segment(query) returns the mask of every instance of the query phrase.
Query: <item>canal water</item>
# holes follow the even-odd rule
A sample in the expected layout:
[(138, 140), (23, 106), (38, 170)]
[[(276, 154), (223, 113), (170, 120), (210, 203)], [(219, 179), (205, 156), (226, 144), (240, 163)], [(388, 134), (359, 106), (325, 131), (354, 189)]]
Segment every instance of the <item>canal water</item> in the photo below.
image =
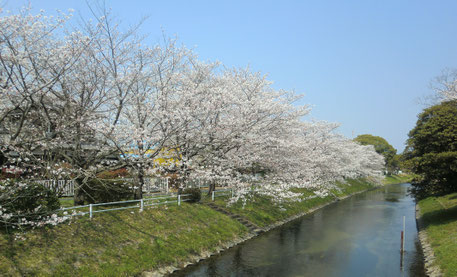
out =
[[(425, 276), (415, 220), (415, 204), (413, 198), (408, 195), (409, 183), (399, 185), (391, 185), (375, 190), (366, 192), (338, 202), (261, 235), (244, 243), (171, 275), (173, 276), (327, 276)], [(405, 251), (402, 258), (400, 250), (401, 241), (400, 236), (403, 225), (403, 216), (406, 217)]]

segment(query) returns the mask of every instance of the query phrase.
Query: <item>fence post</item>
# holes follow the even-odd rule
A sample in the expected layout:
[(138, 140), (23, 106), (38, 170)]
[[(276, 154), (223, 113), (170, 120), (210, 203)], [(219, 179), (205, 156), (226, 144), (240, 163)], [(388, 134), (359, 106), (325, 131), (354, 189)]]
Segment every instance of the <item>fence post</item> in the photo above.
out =
[(212, 201), (214, 201), (215, 193), (215, 191), (212, 191)]
[(90, 219), (91, 218), (92, 220), (93, 214), (93, 208), (91, 203), (89, 206)]
[(403, 216), (403, 244), (401, 248), (402, 248), (403, 252), (405, 251), (405, 247), (406, 233), (406, 229), (405, 216)]
[(141, 199), (140, 204), (140, 211), (143, 211), (144, 207), (144, 203), (143, 199)]
[(169, 191), (168, 184), (169, 186), (168, 176), (166, 179), (166, 193), (167, 195)]
[(231, 197), (232, 199), (234, 195), (233, 188), (231, 188)]
[(178, 195), (178, 206), (180, 206), (181, 199), (181, 195)]

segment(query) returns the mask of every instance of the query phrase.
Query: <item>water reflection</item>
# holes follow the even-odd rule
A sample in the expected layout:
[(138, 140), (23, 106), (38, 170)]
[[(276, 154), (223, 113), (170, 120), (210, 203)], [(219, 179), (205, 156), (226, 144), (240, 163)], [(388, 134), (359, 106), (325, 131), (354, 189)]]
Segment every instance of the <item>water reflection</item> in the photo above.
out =
[[(424, 276), (422, 257), (418, 243), (414, 215), (414, 201), (407, 193), (408, 185), (394, 185), (368, 192), (336, 203), (307, 216), (301, 218), (251, 240), (200, 263), (173, 274), (172, 276)], [(403, 215), (406, 215), (406, 224), (407, 232), (402, 267), (400, 263), (400, 233), (402, 226)]]

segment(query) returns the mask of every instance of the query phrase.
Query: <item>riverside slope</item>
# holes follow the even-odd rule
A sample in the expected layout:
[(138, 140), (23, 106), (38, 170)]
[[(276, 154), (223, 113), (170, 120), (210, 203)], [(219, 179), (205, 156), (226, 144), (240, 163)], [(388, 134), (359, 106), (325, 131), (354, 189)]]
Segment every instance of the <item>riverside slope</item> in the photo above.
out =
[[(142, 212), (125, 210), (99, 214), (91, 220), (87, 217), (77, 218), (70, 224), (62, 224), (54, 227), (32, 230), (25, 233), (12, 233), (0, 232), (0, 275), (11, 276), (37, 275), (56, 276), (78, 276), (85, 275), (98, 276), (117, 275), (164, 274), (195, 262), (252, 237), (253, 235), (245, 226), (236, 220), (205, 205), (211, 199), (204, 199), (201, 204), (191, 204), (183, 203), (182, 207), (173, 206), (148, 209)], [(341, 191), (334, 191), (334, 196), (310, 199), (306, 201), (286, 203), (282, 205), (272, 205), (272, 200), (265, 197), (257, 197), (243, 208), (241, 204), (236, 204), (226, 208), (232, 213), (240, 215), (264, 230), (268, 230), (329, 203), (343, 197), (372, 188), (374, 184), (360, 180), (349, 180), (347, 184), (339, 184)], [(226, 206), (225, 199), (218, 198), (213, 204)], [(302, 190), (304, 197), (311, 195), (310, 191)]]
[[(364, 180), (350, 180), (345, 184), (338, 184), (340, 190), (333, 191), (333, 195), (325, 198), (315, 198), (300, 202), (292, 202), (283, 204), (282, 206), (273, 204), (270, 198), (260, 196), (244, 206), (237, 204), (226, 207), (226, 202), (220, 199), (214, 203), (210, 203), (211, 206), (217, 205), (222, 206), (225, 214), (228, 212), (233, 215), (235, 214), (243, 220), (247, 220), (249, 224), (253, 224), (258, 228), (251, 228), (251, 232), (246, 236), (242, 238), (238, 238), (231, 242), (219, 245), (213, 252), (204, 252), (198, 256), (194, 256), (187, 262), (185, 266), (169, 266), (161, 268), (157, 270), (143, 272), (142, 276), (155, 277), (167, 274), (191, 264), (194, 264), (204, 259), (208, 258), (236, 245), (254, 237), (262, 233), (278, 227), (288, 222), (313, 212), (328, 205), (362, 192), (379, 186), (375, 184)], [(310, 195), (309, 191), (303, 190), (302, 193), (306, 196)]]

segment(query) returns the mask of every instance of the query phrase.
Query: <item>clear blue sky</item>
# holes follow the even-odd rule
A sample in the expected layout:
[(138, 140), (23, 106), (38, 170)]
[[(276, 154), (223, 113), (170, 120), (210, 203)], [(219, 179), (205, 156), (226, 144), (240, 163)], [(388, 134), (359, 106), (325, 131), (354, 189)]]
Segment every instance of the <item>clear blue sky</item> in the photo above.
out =
[[(252, 69), (267, 74), (277, 88), (292, 90), (305, 95), (302, 102), (313, 105), (312, 118), (341, 123), (340, 132), (347, 136), (368, 133), (384, 137), (401, 152), (410, 129), (414, 127), (417, 115), (424, 107), (418, 100), (433, 93), (429, 86), (431, 80), (447, 67), (457, 67), (457, 1), (384, 0), (380, 1), (286, 1), (152, 1), (112, 1), (106, 0), (106, 5), (112, 8), (114, 14), (126, 24), (134, 24), (143, 16), (150, 16), (141, 28), (141, 32), (148, 35), (148, 41), (154, 45), (161, 37), (162, 28), (168, 36), (177, 35), (181, 44), (194, 48), (202, 60), (218, 60), (229, 66), (243, 67), (250, 65)], [(84, 0), (37, 0), (30, 3), (37, 10), (42, 9), (51, 12), (57, 9), (65, 10), (73, 8), (85, 15), (88, 10)], [(5, 9), (16, 9), (29, 1), (15, 0), (0, 0)]]

